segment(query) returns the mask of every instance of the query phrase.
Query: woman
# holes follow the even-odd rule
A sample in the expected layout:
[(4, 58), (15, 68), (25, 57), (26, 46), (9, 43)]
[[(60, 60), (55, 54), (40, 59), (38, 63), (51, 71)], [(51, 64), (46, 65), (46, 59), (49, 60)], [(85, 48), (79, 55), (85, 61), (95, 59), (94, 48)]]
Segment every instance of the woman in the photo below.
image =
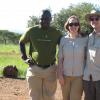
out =
[(58, 75), (59, 81), (61, 85), (62, 89), (63, 100), (81, 100), (82, 93), (83, 91), (82, 80), (83, 72), (85, 64), (85, 56), (87, 44), (87, 40), (88, 38), (86, 37), (82, 38), (82, 36), (80, 34), (80, 26), (79, 19), (74, 15), (70, 17), (69, 17), (64, 27), (66, 31), (68, 31), (67, 35), (63, 36), (61, 39), (59, 49), (58, 62), (59, 60), (58, 67)]

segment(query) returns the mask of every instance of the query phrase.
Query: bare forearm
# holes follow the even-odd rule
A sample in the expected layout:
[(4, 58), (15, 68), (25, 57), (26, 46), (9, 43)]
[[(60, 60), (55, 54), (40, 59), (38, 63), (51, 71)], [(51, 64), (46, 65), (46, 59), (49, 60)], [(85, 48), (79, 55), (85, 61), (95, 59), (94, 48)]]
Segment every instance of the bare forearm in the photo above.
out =
[(18, 44), (20, 45), (20, 49), (23, 61), (24, 60), (28, 59), (27, 58), (25, 46), (25, 44), (21, 42)]
[(63, 59), (59, 59), (58, 62), (58, 75), (59, 83), (63, 86), (64, 85), (64, 81), (63, 70)]
[(58, 60), (58, 75), (61, 76), (63, 75), (63, 59), (62, 58)]

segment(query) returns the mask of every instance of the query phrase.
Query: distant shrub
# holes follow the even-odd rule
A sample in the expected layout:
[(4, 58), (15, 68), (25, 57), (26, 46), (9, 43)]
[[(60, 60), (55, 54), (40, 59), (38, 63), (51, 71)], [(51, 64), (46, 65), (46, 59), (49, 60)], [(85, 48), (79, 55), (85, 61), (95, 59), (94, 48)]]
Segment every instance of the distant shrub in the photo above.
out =
[(17, 67), (12, 65), (7, 65), (9, 66), (4, 67), (3, 72), (3, 76), (13, 78), (17, 78), (18, 76), (18, 71)]

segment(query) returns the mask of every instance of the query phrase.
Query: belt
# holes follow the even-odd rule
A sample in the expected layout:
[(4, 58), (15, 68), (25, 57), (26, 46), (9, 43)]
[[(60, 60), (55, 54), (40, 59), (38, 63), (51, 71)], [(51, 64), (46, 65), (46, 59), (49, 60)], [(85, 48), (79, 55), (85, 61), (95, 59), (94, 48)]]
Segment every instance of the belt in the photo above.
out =
[(41, 65), (37, 64), (37, 66), (42, 68), (45, 69), (55, 64), (53, 63), (55, 62), (52, 63), (48, 65)]

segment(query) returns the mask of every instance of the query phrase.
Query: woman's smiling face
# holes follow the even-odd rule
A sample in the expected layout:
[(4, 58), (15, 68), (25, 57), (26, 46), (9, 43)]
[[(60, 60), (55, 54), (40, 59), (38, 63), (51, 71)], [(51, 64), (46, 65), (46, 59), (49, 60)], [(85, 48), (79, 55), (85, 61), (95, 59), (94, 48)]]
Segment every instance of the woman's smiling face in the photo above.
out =
[(78, 33), (79, 25), (79, 24), (78, 20), (74, 18), (70, 18), (69, 21), (68, 25), (69, 29), (69, 32), (74, 33)]

